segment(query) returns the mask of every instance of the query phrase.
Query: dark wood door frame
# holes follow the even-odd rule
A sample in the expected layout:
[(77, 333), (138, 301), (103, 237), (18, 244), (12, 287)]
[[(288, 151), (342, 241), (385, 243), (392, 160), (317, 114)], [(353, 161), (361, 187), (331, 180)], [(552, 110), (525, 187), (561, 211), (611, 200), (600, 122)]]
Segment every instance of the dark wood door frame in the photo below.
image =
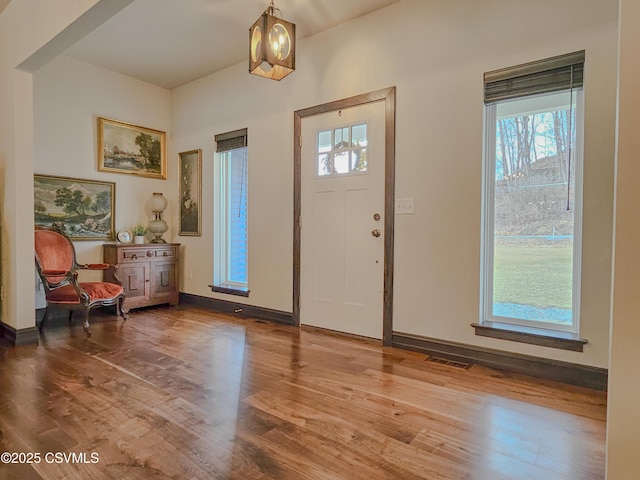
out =
[(395, 86), (295, 111), (294, 116), (294, 227), (293, 250), (293, 320), (295, 325), (300, 326), (300, 277), (301, 255), (301, 174), (302, 148), (301, 139), (303, 118), (380, 101), (385, 101), (385, 140), (384, 223), (384, 275), (383, 312), (383, 345), (391, 345), (393, 328), (393, 279), (394, 225), (395, 171), (395, 94)]

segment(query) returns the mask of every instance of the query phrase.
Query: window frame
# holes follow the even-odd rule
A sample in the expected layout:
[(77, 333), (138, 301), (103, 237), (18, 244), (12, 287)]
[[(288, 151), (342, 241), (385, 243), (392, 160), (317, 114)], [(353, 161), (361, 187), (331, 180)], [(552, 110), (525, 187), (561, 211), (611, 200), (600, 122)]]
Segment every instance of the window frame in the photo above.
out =
[[(315, 134), (316, 149), (314, 174), (317, 179), (331, 179), (348, 176), (359, 175), (368, 175), (368, 164), (366, 170), (353, 170), (351, 167), (351, 156), (354, 151), (368, 151), (368, 145), (370, 129), (369, 121), (364, 120), (333, 127), (328, 129), (318, 129)], [(348, 153), (349, 158), (348, 163), (349, 171), (343, 173), (332, 171), (324, 175), (319, 174), (319, 168), (320, 156), (325, 154), (330, 156), (332, 169), (335, 170), (335, 155), (341, 153)], [(364, 147), (351, 145), (353, 136), (353, 128), (365, 125), (366, 129), (366, 137), (367, 143)], [(335, 148), (335, 131), (344, 129), (348, 127), (350, 137), (349, 141), (350, 145), (346, 147)], [(320, 151), (319, 138), (320, 133), (330, 132), (331, 142), (331, 146), (330, 150), (323, 152)]]
[[(243, 296), (249, 296), (249, 263), (248, 240), (249, 236), (248, 173), (248, 146), (245, 140), (243, 145), (238, 145), (215, 152), (214, 173), (214, 253), (213, 284), (211, 285), (212, 291)], [(231, 238), (230, 215), (232, 172), (231, 164), (233, 152), (238, 152), (244, 150), (244, 159), (246, 163), (244, 174), (244, 196), (247, 203), (246, 208), (247, 250), (245, 254), (245, 258), (247, 281), (242, 283), (231, 279), (231, 249), (232, 243)], [(215, 138), (226, 136), (230, 134), (223, 134)], [(244, 134), (246, 140), (246, 130)]]
[[(584, 90), (580, 88), (572, 90), (575, 100), (575, 141), (571, 157), (574, 167), (573, 186), (574, 190), (572, 288), (572, 321), (570, 325), (534, 320), (528, 320), (493, 315), (495, 231), (495, 180), (497, 144), (496, 139), (497, 105), (511, 100), (497, 101), (484, 105), (483, 140), (483, 168), (482, 183), (483, 187), (481, 252), (480, 311), (480, 326), (497, 326), (502, 329), (520, 331), (524, 328), (531, 328), (530, 332), (541, 331), (545, 335), (580, 334), (580, 309), (582, 258), (583, 196), (584, 141)], [(557, 91), (545, 93), (540, 95), (558, 93)]]

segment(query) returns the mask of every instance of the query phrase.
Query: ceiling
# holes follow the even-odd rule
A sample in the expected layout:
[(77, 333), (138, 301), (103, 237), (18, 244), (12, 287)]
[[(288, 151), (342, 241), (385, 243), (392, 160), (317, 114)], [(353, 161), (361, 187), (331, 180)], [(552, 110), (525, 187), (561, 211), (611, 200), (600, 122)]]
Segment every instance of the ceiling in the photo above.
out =
[[(269, 5), (269, 0), (136, 0), (68, 49), (65, 54), (83, 61), (170, 89), (238, 63), (248, 58), (249, 28)], [(282, 18), (295, 23), (298, 40), (397, 2), (398, 0), (276, 0), (275, 6), (281, 10)]]

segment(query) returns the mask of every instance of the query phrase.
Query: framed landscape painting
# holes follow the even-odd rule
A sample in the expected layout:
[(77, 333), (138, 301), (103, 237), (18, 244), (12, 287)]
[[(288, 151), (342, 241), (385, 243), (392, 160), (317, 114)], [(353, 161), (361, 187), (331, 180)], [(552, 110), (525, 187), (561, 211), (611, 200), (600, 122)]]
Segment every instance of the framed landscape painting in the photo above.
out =
[(166, 133), (161, 131), (151, 129), (109, 119), (98, 117), (98, 170), (120, 173), (126, 173), (155, 178), (166, 179)]
[(55, 228), (65, 233), (73, 240), (113, 240), (115, 236), (115, 183), (35, 174), (34, 179), (34, 210), (35, 224)]
[(188, 236), (201, 236), (201, 149), (179, 153), (179, 189), (180, 207), (179, 214), (180, 218), (179, 225), (179, 235)]

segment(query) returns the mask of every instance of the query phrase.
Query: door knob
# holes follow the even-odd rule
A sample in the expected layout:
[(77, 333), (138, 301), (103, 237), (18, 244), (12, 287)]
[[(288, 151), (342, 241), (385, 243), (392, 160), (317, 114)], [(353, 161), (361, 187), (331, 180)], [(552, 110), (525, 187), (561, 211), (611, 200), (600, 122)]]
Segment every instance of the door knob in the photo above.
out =
[(371, 235), (377, 238), (378, 237), (380, 237), (381, 233), (379, 229), (375, 229), (371, 231)]

